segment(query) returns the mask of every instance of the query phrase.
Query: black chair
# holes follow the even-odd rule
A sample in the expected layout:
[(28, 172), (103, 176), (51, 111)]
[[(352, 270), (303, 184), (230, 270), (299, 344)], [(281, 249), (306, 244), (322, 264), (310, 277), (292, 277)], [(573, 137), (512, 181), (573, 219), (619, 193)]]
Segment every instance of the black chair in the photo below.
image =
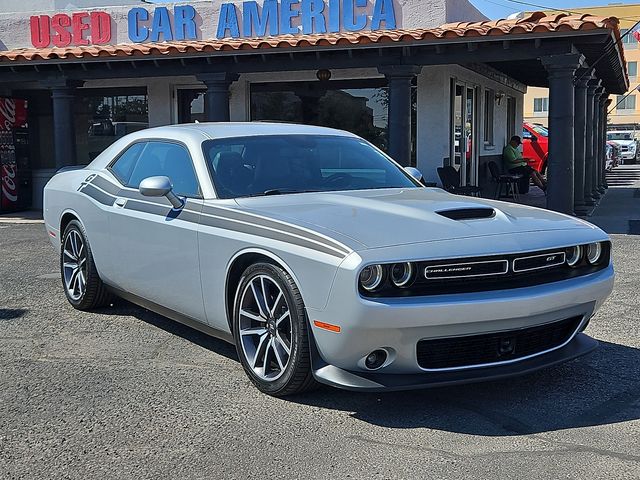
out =
[[(494, 197), (496, 199), (504, 197), (510, 197), (517, 202), (519, 199), (519, 184), (523, 176), (519, 174), (502, 174), (496, 162), (492, 161), (487, 163), (492, 178), (496, 185)], [(503, 186), (504, 188), (504, 195), (503, 192)]]
[(451, 193), (470, 196), (479, 196), (482, 190), (480, 187), (474, 186), (460, 186), (460, 179), (458, 171), (453, 166), (446, 166), (444, 167), (438, 167), (437, 172), (440, 179), (445, 190)]

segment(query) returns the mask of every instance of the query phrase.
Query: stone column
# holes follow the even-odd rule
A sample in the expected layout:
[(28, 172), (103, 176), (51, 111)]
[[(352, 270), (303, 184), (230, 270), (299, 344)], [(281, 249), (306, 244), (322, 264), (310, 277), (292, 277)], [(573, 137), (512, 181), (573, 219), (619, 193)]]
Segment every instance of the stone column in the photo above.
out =
[(586, 136), (587, 124), (587, 94), (588, 84), (592, 77), (592, 70), (578, 70), (575, 88), (575, 117), (574, 142), (574, 213), (585, 215), (587, 211), (585, 201), (585, 192), (584, 188), (585, 184)]
[(601, 138), (602, 105), (601, 103), (601, 99), (604, 92), (604, 88), (599, 86), (594, 97), (594, 115), (593, 128), (594, 158), (592, 174), (592, 188), (591, 193), (597, 203), (602, 196), (599, 190), (599, 173), (603, 150)]
[(403, 166), (411, 166), (411, 91), (413, 79), (420, 73), (421, 67), (411, 65), (381, 66), (378, 71), (386, 76), (388, 83), (389, 91), (388, 114), (388, 152), (391, 157)]
[(207, 88), (205, 95), (205, 108), (207, 121), (216, 122), (226, 122), (230, 121), (229, 101), (229, 88), (231, 84), (239, 78), (239, 74), (227, 72), (216, 72), (196, 75), (196, 78), (204, 83)]
[(601, 99), (602, 107), (601, 141), (601, 143), (603, 150), (602, 160), (600, 168), (599, 183), (599, 192), (604, 195), (608, 187), (606, 181), (606, 152), (607, 126), (608, 110), (612, 101), (606, 93)]
[(549, 74), (549, 149), (547, 167), (548, 186), (547, 191), (547, 208), (569, 214), (573, 214), (574, 188), (574, 82), (575, 72), (585, 60), (581, 54), (567, 54), (543, 57), (542, 62)]
[(80, 87), (84, 82), (62, 78), (46, 80), (42, 83), (51, 90), (53, 113), (54, 155), (56, 170), (65, 166), (75, 165), (77, 163), (76, 152), (76, 138), (74, 114), (74, 103), (76, 96), (76, 88)]
[(595, 156), (594, 145), (594, 130), (595, 108), (595, 99), (596, 93), (600, 85), (601, 80), (593, 79), (588, 82), (587, 94), (586, 117), (586, 133), (585, 138), (586, 142), (585, 163), (584, 198), (585, 206), (594, 206), (596, 201), (592, 194), (593, 186), (593, 168)]

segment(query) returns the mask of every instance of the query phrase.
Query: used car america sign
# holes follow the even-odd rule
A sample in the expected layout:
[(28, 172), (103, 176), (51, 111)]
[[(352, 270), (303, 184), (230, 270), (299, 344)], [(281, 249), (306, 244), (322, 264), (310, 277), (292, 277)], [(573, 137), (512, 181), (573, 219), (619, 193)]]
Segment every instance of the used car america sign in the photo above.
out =
[[(222, 3), (217, 20), (216, 38), (233, 38), (271, 36), (283, 34), (317, 34), (364, 30), (395, 29), (397, 24), (393, 0), (295, 0), (264, 0), (260, 5), (255, 1), (244, 1), (241, 6), (231, 3)], [(113, 20), (109, 13), (101, 11), (84, 12), (31, 16), (30, 21), (31, 44), (37, 48), (108, 44), (112, 39)], [(167, 7), (157, 7), (151, 11), (140, 7), (132, 8), (127, 15), (127, 31), (129, 40), (135, 43), (180, 40), (194, 40), (201, 37), (200, 26), (208, 19), (200, 17), (195, 7), (188, 5), (176, 5), (171, 10)]]

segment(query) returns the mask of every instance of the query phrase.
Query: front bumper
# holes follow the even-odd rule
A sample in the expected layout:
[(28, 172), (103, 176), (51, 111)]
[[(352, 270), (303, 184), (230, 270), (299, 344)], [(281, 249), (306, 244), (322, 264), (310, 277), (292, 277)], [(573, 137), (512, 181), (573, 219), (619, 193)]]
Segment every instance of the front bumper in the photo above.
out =
[[(572, 359), (595, 348), (596, 342), (581, 334), (576, 335), (569, 343), (542, 354), (505, 363), (497, 363), (487, 367), (470, 366), (466, 368), (431, 370), (420, 368), (417, 357), (417, 344), (420, 340), (474, 335), (520, 329), (580, 316), (583, 328), (612, 290), (614, 277), (613, 265), (598, 272), (573, 279), (530, 287), (477, 293), (384, 299), (366, 299), (361, 297), (337, 276), (327, 308), (322, 311), (309, 311), (315, 348), (313, 367), (315, 377), (321, 382), (344, 388), (366, 390), (416, 388), (486, 380), (524, 373)], [(380, 369), (372, 371), (365, 368), (364, 359), (370, 352), (381, 348), (390, 352), (389, 361)], [(339, 333), (327, 331), (313, 326), (314, 320), (339, 325), (341, 329)]]
[(336, 387), (349, 390), (372, 391), (387, 391), (417, 389), (447, 386), (468, 383), (497, 380), (525, 374), (566, 362), (593, 351), (597, 346), (599, 342), (580, 332), (570, 343), (559, 349), (549, 353), (515, 363), (462, 371), (404, 374), (387, 374), (375, 372), (356, 372), (344, 370), (334, 366), (325, 364), (314, 365), (314, 377), (321, 382)]

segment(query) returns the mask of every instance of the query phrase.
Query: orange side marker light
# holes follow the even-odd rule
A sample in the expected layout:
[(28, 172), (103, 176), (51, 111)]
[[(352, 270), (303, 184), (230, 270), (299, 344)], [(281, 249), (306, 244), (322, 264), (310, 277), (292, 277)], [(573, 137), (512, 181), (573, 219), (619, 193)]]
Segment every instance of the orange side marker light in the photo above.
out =
[(316, 320), (314, 320), (314, 325), (319, 328), (323, 329), (337, 333), (340, 333), (341, 329), (341, 327), (340, 326), (327, 323)]

